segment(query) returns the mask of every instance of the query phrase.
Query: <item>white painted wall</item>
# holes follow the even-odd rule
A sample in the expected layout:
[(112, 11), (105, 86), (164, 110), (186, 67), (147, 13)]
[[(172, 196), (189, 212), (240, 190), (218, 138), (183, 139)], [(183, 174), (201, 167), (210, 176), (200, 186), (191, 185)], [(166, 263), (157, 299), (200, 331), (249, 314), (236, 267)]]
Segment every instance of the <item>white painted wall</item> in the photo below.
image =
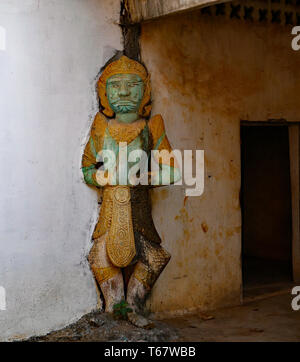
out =
[(0, 26), (6, 30), (6, 50), (0, 50), (0, 254), (0, 286), (6, 289), (6, 310), (0, 311), (0, 340), (16, 339), (44, 333), (65, 326), (96, 306), (97, 298), (92, 275), (86, 260), (93, 228), (97, 215), (97, 198), (94, 192), (83, 184), (80, 167), (82, 153), (92, 119), (97, 109), (97, 100), (95, 91), (96, 77), (101, 67), (112, 54), (112, 48), (121, 49), (121, 34), (117, 23), (120, 5), (118, 0), (0, 0)]

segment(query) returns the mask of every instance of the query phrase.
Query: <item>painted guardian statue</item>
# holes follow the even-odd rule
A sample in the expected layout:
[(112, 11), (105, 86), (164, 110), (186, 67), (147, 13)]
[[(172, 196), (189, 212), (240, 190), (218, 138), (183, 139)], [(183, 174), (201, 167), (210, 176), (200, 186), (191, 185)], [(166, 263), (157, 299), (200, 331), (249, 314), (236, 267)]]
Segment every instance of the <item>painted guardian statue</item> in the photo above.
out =
[[(155, 171), (149, 167), (151, 150), (165, 151), (172, 155), (172, 150), (165, 132), (164, 122), (160, 114), (150, 118), (151, 102), (150, 78), (144, 66), (138, 62), (123, 56), (110, 64), (104, 70), (98, 82), (98, 89), (102, 110), (96, 115), (83, 156), (82, 168), (86, 184), (102, 189), (102, 203), (99, 219), (93, 234), (93, 246), (89, 255), (90, 265), (104, 298), (106, 312), (113, 312), (113, 306), (125, 298), (132, 311), (127, 317), (134, 325), (146, 328), (150, 326), (150, 322), (142, 314), (145, 301), (157, 279), (169, 261), (171, 256), (161, 245), (161, 240), (156, 230), (152, 219), (149, 192), (150, 187), (166, 184), (165, 179), (173, 183), (180, 179), (180, 171), (174, 157), (157, 157), (153, 159), (157, 166)], [(121, 160), (121, 149), (125, 144), (128, 155), (133, 151), (144, 151), (147, 156), (147, 180), (151, 180), (151, 185), (139, 184), (135, 182), (144, 172), (139, 169), (132, 181), (133, 175), (128, 172), (136, 164), (129, 157)], [(108, 150), (114, 157), (104, 163), (102, 156)], [(125, 169), (126, 174), (124, 183), (124, 172), (120, 169)], [(120, 167), (127, 161), (126, 167)]]

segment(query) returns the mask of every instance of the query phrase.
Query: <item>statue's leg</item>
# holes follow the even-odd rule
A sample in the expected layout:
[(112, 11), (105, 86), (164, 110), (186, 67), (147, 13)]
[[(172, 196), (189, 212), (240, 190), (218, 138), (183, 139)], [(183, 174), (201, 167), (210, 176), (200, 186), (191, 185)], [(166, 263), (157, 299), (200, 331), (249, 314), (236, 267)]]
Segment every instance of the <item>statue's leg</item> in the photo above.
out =
[(141, 256), (135, 267), (128, 284), (127, 295), (127, 301), (129, 305), (134, 311), (128, 315), (130, 321), (137, 326), (147, 328), (151, 327), (151, 323), (139, 314), (143, 312), (145, 301), (151, 290), (155, 282), (169, 261), (170, 259), (170, 254), (163, 248), (160, 245), (148, 242), (143, 238), (141, 238)]
[(105, 311), (110, 313), (113, 312), (113, 306), (117, 303), (124, 299), (124, 287), (123, 276), (120, 268), (115, 267), (111, 262), (107, 254), (106, 247), (106, 240), (107, 234), (106, 234), (95, 240), (92, 248), (89, 255), (89, 260), (91, 268), (98, 283), (101, 289), (105, 302)]

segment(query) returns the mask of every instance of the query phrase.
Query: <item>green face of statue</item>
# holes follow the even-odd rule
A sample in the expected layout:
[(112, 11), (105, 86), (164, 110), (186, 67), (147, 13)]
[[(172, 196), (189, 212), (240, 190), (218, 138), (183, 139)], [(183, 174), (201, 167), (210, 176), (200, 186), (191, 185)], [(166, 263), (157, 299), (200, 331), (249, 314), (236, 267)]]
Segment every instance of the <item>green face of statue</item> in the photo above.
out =
[(106, 86), (106, 91), (109, 103), (112, 109), (118, 117), (118, 114), (136, 114), (138, 117), (138, 113), (143, 96), (144, 90), (144, 85), (142, 80), (139, 75), (131, 74), (117, 74), (108, 78)]

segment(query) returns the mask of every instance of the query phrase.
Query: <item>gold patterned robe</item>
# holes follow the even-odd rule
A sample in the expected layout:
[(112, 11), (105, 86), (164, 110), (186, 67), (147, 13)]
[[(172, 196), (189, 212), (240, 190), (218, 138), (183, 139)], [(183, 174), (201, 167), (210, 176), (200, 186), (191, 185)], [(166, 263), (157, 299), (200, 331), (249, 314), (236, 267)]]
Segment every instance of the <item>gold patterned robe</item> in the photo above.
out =
[[(108, 232), (107, 252), (113, 264), (118, 267), (125, 267), (142, 258), (145, 253), (144, 246), (155, 248), (160, 248), (161, 240), (154, 226), (151, 213), (151, 205), (147, 186), (116, 186), (103, 186), (103, 199), (99, 219), (93, 234), (93, 239), (97, 239)], [(136, 149), (142, 149), (149, 155), (151, 150), (166, 150), (171, 153), (171, 147), (166, 135), (163, 120), (159, 114), (147, 121), (143, 119), (129, 124), (121, 124), (113, 120), (107, 120), (103, 114), (98, 113), (93, 123), (89, 140), (84, 152), (82, 164), (85, 181), (91, 186), (100, 187), (96, 178), (96, 173), (99, 166), (97, 154), (104, 149), (108, 149), (118, 154), (118, 142), (127, 142), (129, 151)], [(160, 165), (168, 161), (170, 167), (174, 167), (174, 160), (167, 160), (159, 159)]]

